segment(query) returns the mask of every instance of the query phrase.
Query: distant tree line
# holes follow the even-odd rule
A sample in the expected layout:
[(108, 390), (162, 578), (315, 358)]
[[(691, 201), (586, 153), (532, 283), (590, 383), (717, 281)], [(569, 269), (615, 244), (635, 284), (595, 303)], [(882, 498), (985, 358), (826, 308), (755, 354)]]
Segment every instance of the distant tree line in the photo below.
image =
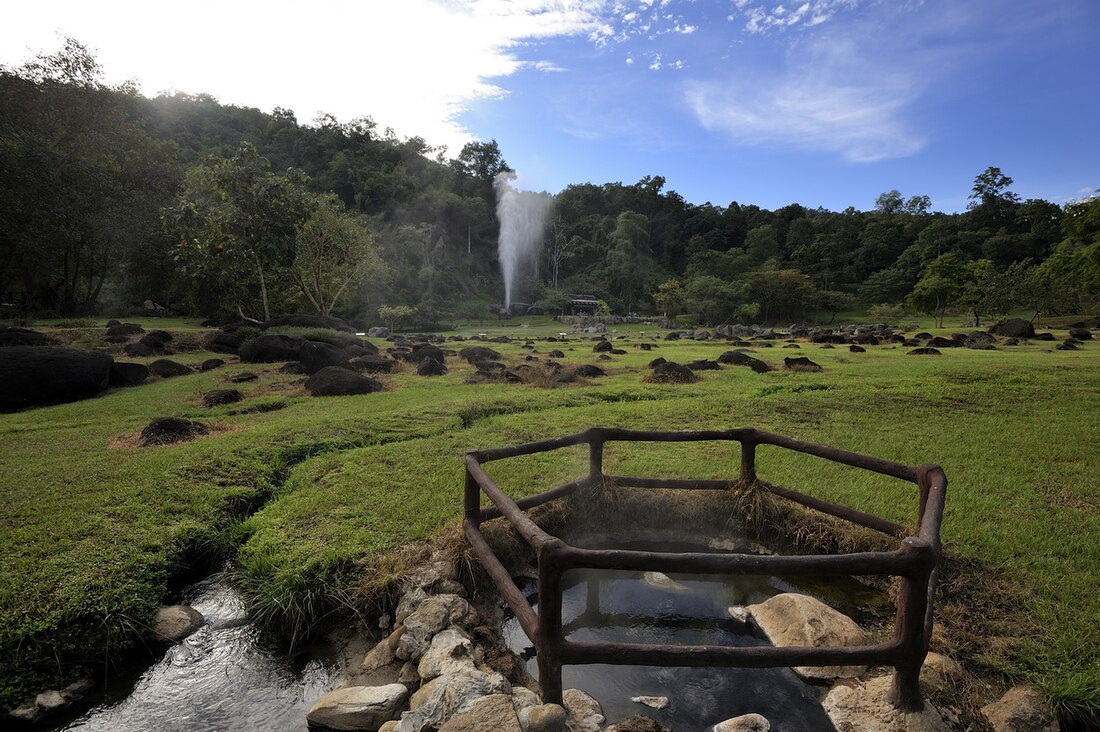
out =
[[(452, 160), (420, 138), (401, 138), (366, 117), (344, 124), (325, 114), (307, 125), (278, 107), (272, 114), (221, 104), (210, 96), (177, 94), (146, 99), (130, 84), (107, 86), (95, 58), (70, 38), (58, 52), (40, 56), (15, 69), (0, 69), (0, 297), (4, 313), (77, 314), (133, 309), (145, 301), (205, 316), (262, 318), (291, 310), (341, 314), (367, 321), (388, 318), (419, 327), (484, 316), (488, 303), (501, 299), (493, 178), (508, 167), (496, 141), (468, 143)], [(906, 307), (942, 318), (946, 312), (967, 312), (977, 324), (1020, 307), (1057, 315), (1100, 311), (1100, 197), (1060, 206), (1040, 199), (1020, 200), (1007, 174), (992, 166), (975, 177), (969, 209), (961, 214), (933, 213), (928, 196), (883, 192), (872, 211), (809, 209), (796, 203), (771, 211), (749, 204), (689, 204), (656, 174), (635, 183), (572, 184), (559, 193), (541, 255), (518, 286), (520, 297), (554, 311), (564, 307), (567, 292), (591, 292), (617, 312), (638, 312), (707, 323), (828, 319), (849, 308), (873, 307), (886, 318)]]

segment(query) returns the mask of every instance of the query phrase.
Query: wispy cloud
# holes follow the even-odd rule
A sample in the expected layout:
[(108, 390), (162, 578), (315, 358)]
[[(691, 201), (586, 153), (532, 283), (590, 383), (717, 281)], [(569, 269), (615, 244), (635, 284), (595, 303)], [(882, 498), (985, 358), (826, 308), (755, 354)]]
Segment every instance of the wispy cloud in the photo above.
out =
[(686, 100), (700, 123), (710, 131), (722, 133), (743, 144), (785, 146), (836, 153), (849, 162), (864, 163), (912, 155), (924, 146), (926, 140), (905, 115), (924, 85), (914, 71), (886, 66), (881, 58), (869, 59), (853, 39), (844, 41), (833, 38), (826, 42), (820, 41), (799, 50), (798, 55), (781, 71), (743, 71), (724, 79), (690, 82), (686, 88)]
[(727, 20), (735, 20), (744, 17), (744, 29), (753, 34), (764, 34), (774, 30), (781, 31), (800, 27), (807, 28), (817, 26), (833, 18), (838, 12), (856, 9), (859, 5), (861, 0), (810, 0), (800, 3), (796, 2), (789, 4), (781, 2), (759, 3), (752, 0), (734, 0), (735, 7), (743, 13), (740, 17), (735, 13), (728, 15)]

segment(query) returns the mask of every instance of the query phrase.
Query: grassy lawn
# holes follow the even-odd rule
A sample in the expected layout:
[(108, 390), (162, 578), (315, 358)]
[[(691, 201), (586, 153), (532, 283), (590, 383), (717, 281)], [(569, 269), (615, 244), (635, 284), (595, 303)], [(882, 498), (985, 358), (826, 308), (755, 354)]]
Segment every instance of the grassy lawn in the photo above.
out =
[[(386, 378), (386, 392), (325, 400), (306, 396), (297, 377), (280, 374), (275, 366), (241, 365), (120, 390), (94, 400), (0, 416), (0, 574), (0, 677), (8, 706), (57, 679), (52, 658), (103, 659), (105, 647), (133, 642), (132, 630), (148, 623), (182, 561), (237, 548), (237, 563), (259, 609), (287, 620), (302, 619), (327, 606), (395, 548), (454, 526), (461, 508), (462, 451), (557, 435), (594, 425), (665, 429), (753, 426), (911, 464), (939, 462), (950, 480), (944, 531), (947, 552), (958, 565), (990, 570), (1004, 584), (968, 588), (964, 600), (944, 603), (944, 621), (981, 634), (981, 641), (952, 649), (981, 671), (1035, 680), (1067, 709), (1100, 709), (1100, 653), (1093, 635), (1100, 613), (1100, 500), (1100, 344), (1087, 343), (1080, 352), (1045, 352), (1049, 342), (989, 351), (946, 349), (941, 357), (905, 357), (905, 347), (868, 347), (868, 351), (757, 348), (754, 355), (774, 365), (788, 355), (808, 355), (826, 368), (822, 373), (755, 372), (727, 366), (692, 385), (645, 385), (646, 363), (657, 355), (680, 362), (723, 352), (725, 344), (661, 341), (651, 353), (633, 349), (604, 364), (609, 376), (559, 389), (464, 383), (472, 369), (453, 358), (449, 375), (429, 379), (401, 373)], [(760, 449), (760, 474), (768, 480), (897, 520), (912, 520), (917, 500), (909, 485), (774, 449)], [(649, 446), (618, 443), (609, 448), (607, 471), (662, 476), (728, 477), (737, 473), (736, 447), (708, 444)], [(584, 472), (582, 456), (576, 451), (490, 465), (490, 471), (514, 495), (538, 492)], [(148, 420), (168, 414), (199, 418), (215, 428), (210, 436), (177, 446), (139, 449), (133, 440)], [(529, 318), (501, 324), (476, 324), (458, 333), (542, 337), (567, 329), (547, 318)], [(243, 369), (258, 372), (261, 380), (241, 385), (246, 401), (207, 411), (197, 397)], [(588, 342), (566, 344), (566, 363), (598, 363)], [(652, 338), (653, 326), (615, 327), (634, 342)], [(524, 355), (518, 344), (489, 344), (515, 363)], [(241, 412), (259, 402), (283, 405), (277, 411)], [(191, 364), (211, 355), (196, 352), (177, 357)], [(244, 522), (233, 518), (274, 497)], [(168, 328), (197, 336), (193, 322)], [(562, 344), (535, 343), (543, 354)]]

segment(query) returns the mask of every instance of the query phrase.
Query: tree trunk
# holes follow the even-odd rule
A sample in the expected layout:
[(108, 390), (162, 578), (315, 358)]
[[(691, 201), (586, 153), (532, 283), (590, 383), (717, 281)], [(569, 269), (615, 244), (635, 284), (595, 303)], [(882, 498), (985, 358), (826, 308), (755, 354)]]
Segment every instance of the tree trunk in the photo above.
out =
[(261, 262), (257, 253), (253, 250), (253, 254), (256, 265), (260, 287), (263, 312), (265, 321), (271, 319), (269, 308), (268, 299), (265, 276)]

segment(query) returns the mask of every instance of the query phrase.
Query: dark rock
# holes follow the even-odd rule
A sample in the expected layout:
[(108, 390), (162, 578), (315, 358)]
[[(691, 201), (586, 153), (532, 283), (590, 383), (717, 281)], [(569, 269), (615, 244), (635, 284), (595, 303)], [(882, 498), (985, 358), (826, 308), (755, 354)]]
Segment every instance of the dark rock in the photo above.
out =
[(299, 375), (305, 373), (300, 362), (296, 361), (288, 361), (279, 368), (279, 373)]
[(1008, 346), (1014, 346), (1019, 344), (1019, 338), (1012, 337), (1004, 341), (1003, 345)]
[(935, 348), (931, 347), (920, 347), (922, 348), (917, 348), (908, 352), (907, 355), (942, 355), (941, 351)]
[(383, 387), (380, 382), (339, 366), (329, 366), (323, 368), (308, 379), (305, 383), (305, 388), (314, 396), (339, 396), (365, 394), (381, 391)]
[(932, 334), (925, 332), (921, 332), (914, 335), (914, 339), (927, 340), (933, 338)]
[(623, 349), (616, 349), (611, 349), (610, 353), (616, 355), (624, 355), (628, 352), (627, 351)]
[(213, 407), (238, 402), (243, 399), (243, 394), (239, 391), (235, 389), (227, 389), (208, 392), (202, 396), (202, 404), (206, 407)]
[(996, 324), (989, 329), (990, 333), (1001, 336), (1023, 338), (1030, 338), (1035, 336), (1035, 331), (1031, 322), (1021, 318), (1012, 318)]
[(388, 373), (392, 371), (395, 365), (394, 361), (379, 355), (372, 354), (354, 357), (343, 364), (344, 367), (358, 372), (369, 373)]
[(190, 374), (192, 373), (192, 369), (185, 365), (166, 359), (159, 359), (149, 364), (149, 370), (153, 373), (162, 378), (168, 378)]
[(291, 314), (277, 317), (264, 322), (259, 325), (262, 330), (266, 330), (272, 327), (287, 327), (318, 328), (327, 329), (351, 333), (355, 333), (356, 329), (341, 319), (337, 317), (312, 314)]
[(1055, 341), (1056, 339), (1055, 335), (1050, 332), (1046, 332), (1042, 333), (1035, 333), (1031, 338), (1038, 341)]
[(209, 429), (201, 423), (187, 419), (175, 417), (167, 417), (153, 420), (141, 432), (140, 442), (141, 446), (165, 445), (187, 440), (209, 433)]
[(213, 358), (204, 360), (200, 366), (200, 371), (204, 372), (216, 369), (224, 366), (226, 362), (222, 359), (218, 358)]
[(843, 335), (830, 333), (818, 333), (811, 337), (812, 342), (816, 343), (843, 344), (847, 342)]
[(546, 355), (550, 358), (564, 358), (565, 354), (560, 350), (552, 350)]
[(115, 362), (110, 366), (109, 383), (112, 386), (121, 387), (141, 385), (147, 379), (149, 372), (149, 368), (143, 364), (123, 362)]
[(154, 353), (161, 353), (165, 352), (168, 342), (154, 336), (147, 334), (138, 340), (137, 344), (144, 346)]
[(239, 349), (239, 354), (242, 362), (255, 363), (269, 363), (299, 360), (300, 351), (305, 343), (305, 339), (294, 336), (278, 335), (263, 335), (242, 344)]
[(123, 349), (124, 354), (131, 357), (148, 357), (154, 355), (154, 351), (151, 347), (143, 343), (138, 342), (134, 343), (128, 343)]
[(140, 325), (132, 323), (122, 323), (109, 327), (106, 331), (106, 335), (110, 337), (117, 337), (121, 336), (128, 337), (144, 334), (145, 330)]
[(58, 344), (55, 339), (46, 335), (32, 330), (15, 327), (5, 327), (0, 329), (0, 347), (27, 346), (48, 346)]
[(592, 350), (598, 353), (605, 352), (609, 352), (613, 350), (613, 346), (610, 341), (602, 340), (594, 346)]
[(790, 349), (800, 349), (799, 345), (795, 343), (790, 343), (785, 345), (784, 344), (783, 348)]
[(592, 365), (580, 365), (576, 367), (574, 371), (577, 375), (588, 378), (605, 376), (606, 372), (598, 366)]
[(989, 343), (971, 342), (967, 342), (967, 348), (973, 350), (996, 350), (995, 346)]
[(241, 373), (235, 374), (227, 379), (232, 383), (243, 383), (255, 381), (259, 378), (257, 374), (249, 372), (243, 372)]
[(497, 371), (502, 372), (508, 369), (504, 363), (493, 361), (480, 361), (474, 364), (477, 369), (490, 372)]
[(389, 328), (382, 326), (375, 326), (368, 329), (366, 333), (368, 337), (385, 339), (389, 337), (391, 333)]
[(951, 339), (958, 343), (965, 343), (968, 339), (968, 335), (964, 333), (954, 333), (951, 335)]
[(649, 351), (653, 349), (653, 344), (647, 343), (640, 343), (636, 344), (636, 348), (645, 351)]
[(652, 373), (646, 380), (661, 383), (694, 383), (698, 381), (699, 377), (690, 368), (674, 362), (665, 362), (654, 368)]
[(597, 358), (597, 360), (602, 361), (609, 361), (613, 360), (611, 356), (605, 353), (601, 353)]
[(684, 335), (678, 331), (674, 331), (669, 333), (664, 336), (664, 340), (670, 341), (675, 340), (679, 340)]
[(215, 332), (206, 336), (204, 340), (204, 346), (206, 350), (218, 353), (237, 354), (240, 347), (244, 341), (243, 337), (237, 333), (219, 332)]
[(673, 732), (670, 728), (666, 727), (655, 720), (644, 715), (634, 715), (616, 723), (608, 728), (608, 732)]
[(417, 367), (417, 374), (421, 376), (441, 376), (447, 374), (447, 369), (445, 365), (433, 358), (428, 357), (422, 360)]
[(952, 339), (949, 339), (937, 336), (929, 340), (926, 345), (932, 348), (949, 348), (958, 347), (962, 344)]
[(147, 332), (143, 340), (146, 338), (154, 339), (166, 344), (171, 342), (174, 340), (172, 335), (168, 331), (162, 330), (155, 330)]
[(301, 346), (298, 359), (304, 372), (311, 375), (325, 367), (342, 365), (350, 359), (350, 355), (342, 349), (329, 343), (308, 341)]
[(353, 357), (357, 357), (377, 354), (378, 352), (377, 348), (374, 348), (372, 343), (370, 348), (356, 344), (345, 346), (343, 349), (348, 356)]
[(855, 338), (855, 343), (862, 345), (879, 345), (881, 340), (873, 334), (867, 333), (858, 335)]
[(1071, 340), (1068, 340), (1063, 343), (1057, 346), (1055, 350), (1071, 351), (1075, 351), (1080, 350), (1075, 341)]
[(105, 328), (109, 328), (113, 326), (120, 325), (121, 323), (119, 320), (115, 319), (109, 319), (105, 325)]
[(700, 359), (694, 360), (686, 366), (693, 371), (708, 370), (719, 370), (719, 364), (715, 361), (708, 360), (704, 358), (705, 359)]
[(500, 353), (490, 348), (482, 346), (473, 346), (464, 348), (459, 351), (459, 357), (472, 364), (481, 361), (488, 361), (500, 358)]
[(921, 341), (914, 338), (910, 339), (903, 339), (902, 344), (903, 345), (910, 348), (920, 347), (922, 345)]
[(108, 386), (113, 359), (108, 355), (90, 350), (49, 346), (11, 346), (0, 350), (0, 410), (7, 411), (33, 406), (73, 401), (97, 395)]
[(1093, 340), (1093, 335), (1087, 328), (1081, 327), (1071, 327), (1069, 330), (1069, 335), (1073, 338), (1080, 341)]
[(763, 373), (770, 371), (770, 366), (764, 362), (748, 355), (741, 351), (726, 351), (717, 359), (719, 363), (746, 366), (750, 367), (754, 372)]
[(988, 343), (993, 343), (996, 339), (991, 335), (984, 331), (973, 331), (967, 337), (968, 342)]
[(784, 359), (784, 369), (794, 371), (803, 371), (818, 372), (824, 369), (820, 366), (806, 357), (796, 357), (792, 358), (788, 357)]
[(667, 363), (667, 359), (663, 357), (657, 357), (649, 362), (648, 367), (653, 369), (665, 363)]
[(853, 344), (849, 346), (849, 351), (855, 353), (862, 353), (866, 352), (866, 349), (858, 345)]

